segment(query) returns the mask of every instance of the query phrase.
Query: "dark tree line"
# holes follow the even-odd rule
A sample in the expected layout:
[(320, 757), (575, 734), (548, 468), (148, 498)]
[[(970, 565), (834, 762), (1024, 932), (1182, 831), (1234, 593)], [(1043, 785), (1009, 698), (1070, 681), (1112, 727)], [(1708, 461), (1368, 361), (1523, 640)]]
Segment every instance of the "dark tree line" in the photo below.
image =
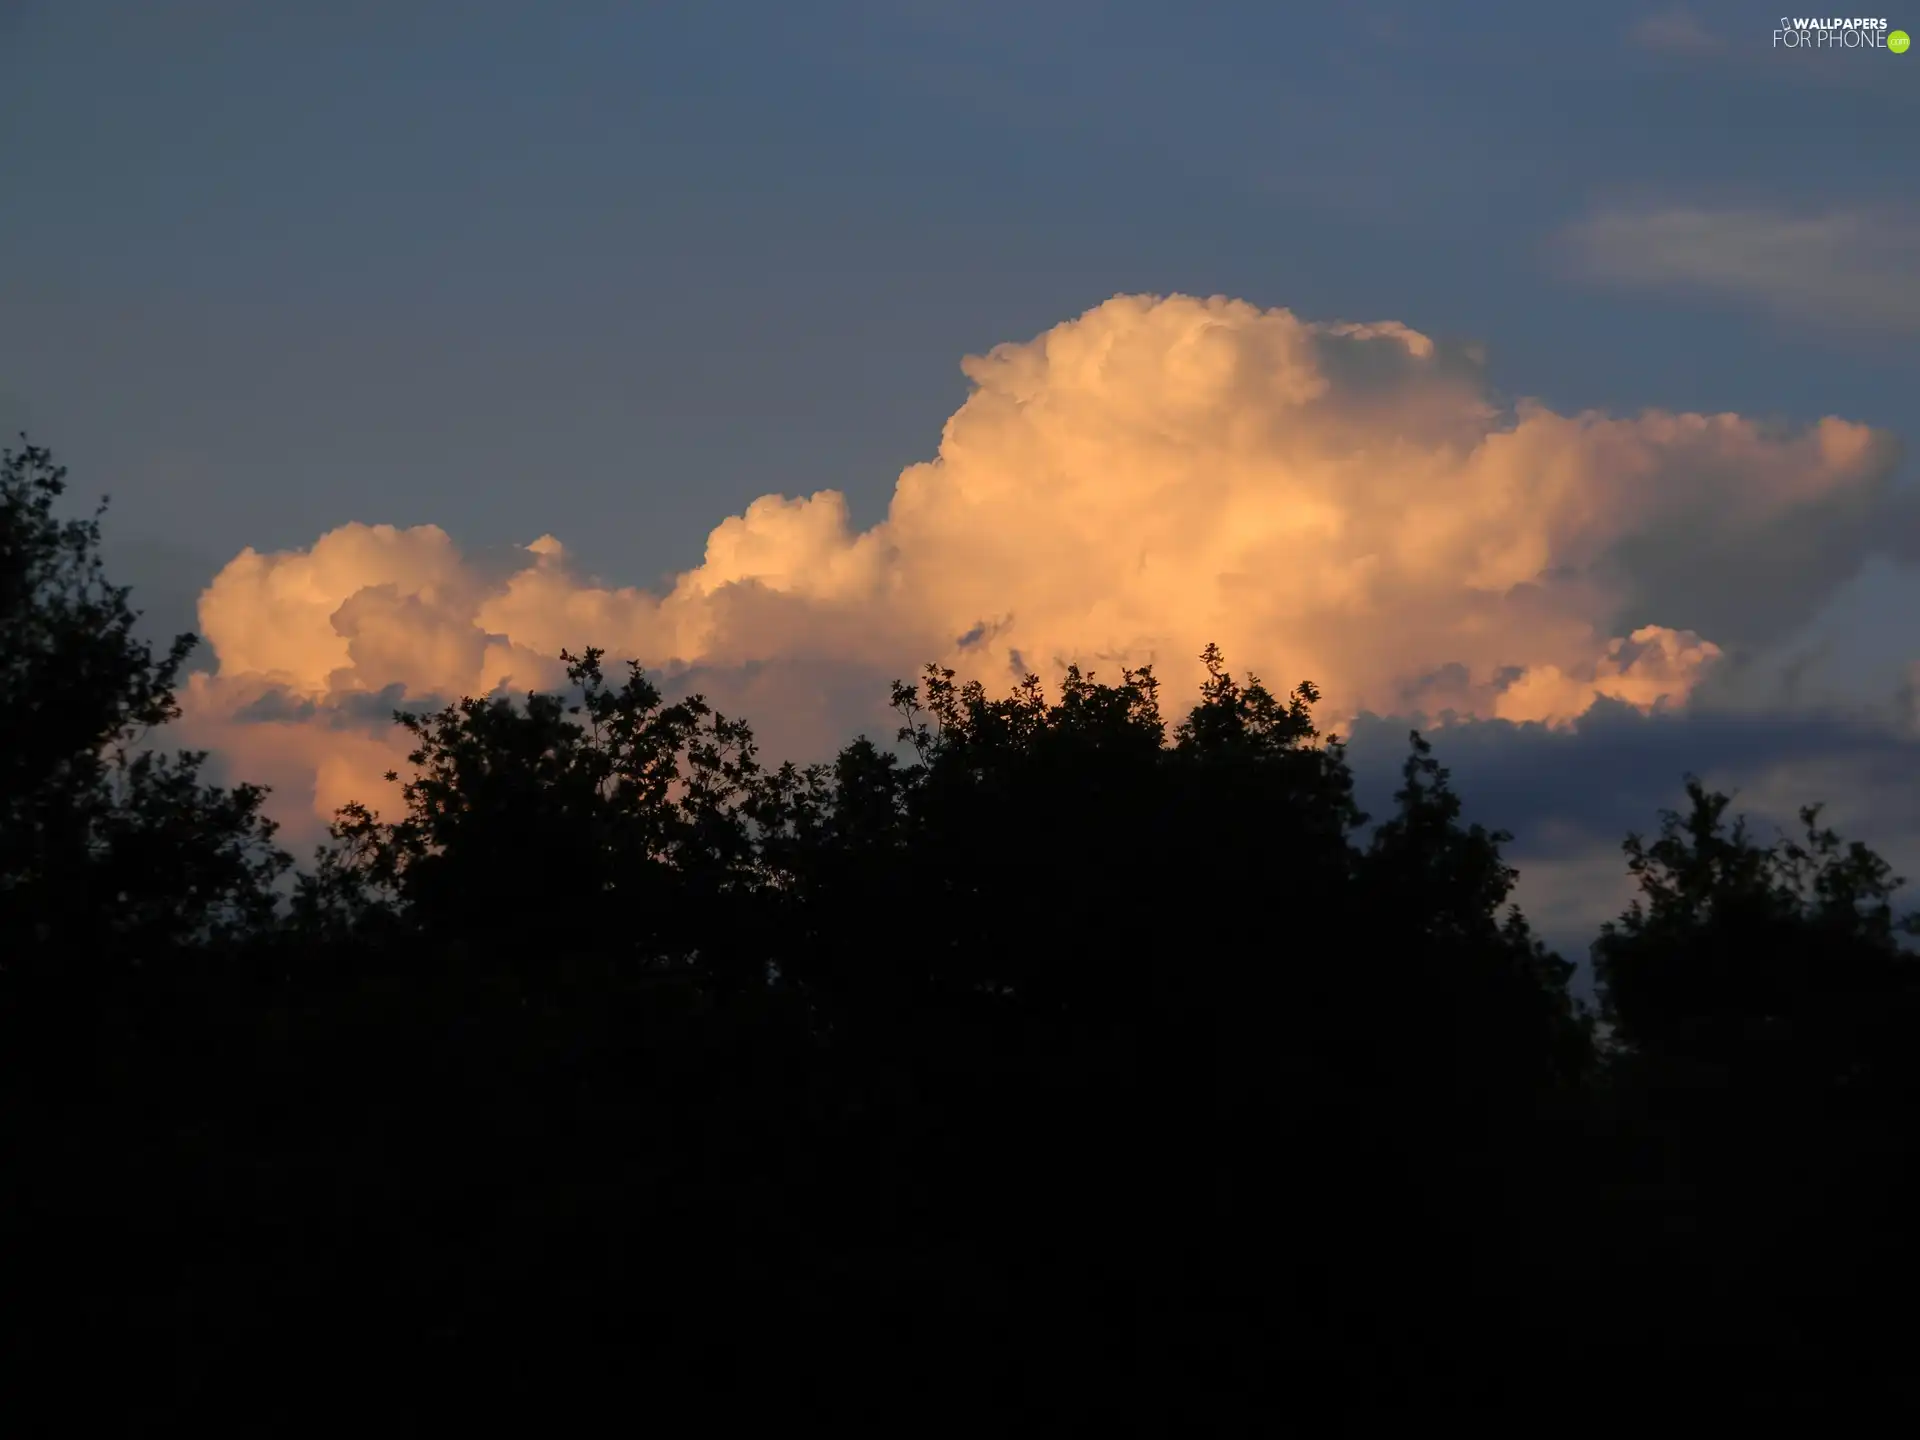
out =
[(1347, 1430), (1395, 1415), (1522, 1413), (1560, 1426), (1698, 1401), (1727, 1413), (1864, 1400), (1901, 1405), (1919, 988), (1886, 863), (1805, 815), (1804, 836), (1767, 844), (1702, 787), (1625, 852), (1641, 898), (1596, 941), (1597, 1017), (1512, 905), (1504, 836), (1470, 824), (1428, 742), (1414, 734), (1393, 811), (1368, 824), (1340, 742), (1316, 729), (1311, 685), (1281, 697), (1210, 649), (1199, 699), (1172, 721), (1149, 669), (991, 694), (936, 667), (892, 692), (900, 730), (809, 768), (763, 764), (748, 726), (585, 652), (567, 658), (572, 691), (397, 716), (416, 746), (385, 810), (348, 806), (312, 866), (294, 875), (254, 787), (206, 784), (203, 755), (149, 752), (193, 637), (156, 656), (98, 563), (99, 521), (59, 518), (64, 472), (29, 445), (0, 471), (0, 1288), (9, 1389), (162, 1431), (228, 1412), (284, 1428), (341, 1405), (381, 1428), (436, 1429), (464, 1414), (712, 1423), (739, 1413), (926, 1432), (981, 1420), (1071, 1432)]

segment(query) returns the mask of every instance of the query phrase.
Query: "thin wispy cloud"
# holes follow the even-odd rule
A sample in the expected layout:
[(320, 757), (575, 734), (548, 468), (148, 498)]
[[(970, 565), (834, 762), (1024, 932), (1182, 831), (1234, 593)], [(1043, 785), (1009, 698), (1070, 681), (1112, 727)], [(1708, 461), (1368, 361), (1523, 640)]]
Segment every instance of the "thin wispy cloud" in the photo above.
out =
[(1685, 55), (1708, 55), (1720, 53), (1726, 48), (1725, 40), (1710, 31), (1687, 10), (1678, 8), (1644, 17), (1631, 28), (1629, 35), (1632, 42), (1641, 48), (1661, 53)]
[(1866, 210), (1802, 216), (1775, 211), (1674, 207), (1602, 212), (1570, 226), (1559, 236), (1562, 252), (1576, 272), (1588, 278), (1620, 284), (1695, 290), (1759, 305), (1792, 319), (1855, 329), (1920, 330), (1920, 215)]

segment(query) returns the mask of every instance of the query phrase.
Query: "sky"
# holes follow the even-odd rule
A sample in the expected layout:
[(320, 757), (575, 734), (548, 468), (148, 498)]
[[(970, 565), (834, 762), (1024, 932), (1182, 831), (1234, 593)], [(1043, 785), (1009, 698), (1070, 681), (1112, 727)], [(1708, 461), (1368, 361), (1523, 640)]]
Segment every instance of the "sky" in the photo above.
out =
[(391, 761), (391, 704), (551, 683), (560, 646), (605, 645), (748, 714), (774, 752), (806, 758), (878, 720), (886, 680), (934, 659), (990, 681), (1152, 660), (1181, 696), (1207, 639), (1278, 684), (1318, 682), (1378, 809), (1413, 723), (1428, 727), (1476, 816), (1513, 830), (1527, 908), (1570, 951), (1625, 897), (1618, 843), (1700, 772), (1779, 820), (1810, 800), (1920, 875), (1920, 746), (1912, 690), (1920, 648), (1920, 514), (1911, 449), (1920, 372), (1920, 50), (1778, 48), (1779, 18), (1750, 5), (1176, 6), (1092, 0), (774, 4), (0, 0), (0, 423), (56, 450), (81, 494), (111, 493), (110, 558), (157, 630), (202, 632), (181, 730), (234, 773), (266, 780), (299, 847)]

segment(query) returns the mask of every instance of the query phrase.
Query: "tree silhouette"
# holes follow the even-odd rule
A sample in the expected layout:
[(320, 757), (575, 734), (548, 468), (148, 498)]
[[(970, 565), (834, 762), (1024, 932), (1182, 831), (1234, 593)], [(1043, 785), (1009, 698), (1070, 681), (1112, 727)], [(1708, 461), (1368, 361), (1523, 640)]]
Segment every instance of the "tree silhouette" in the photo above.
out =
[(1820, 825), (1818, 807), (1802, 810), (1803, 838), (1762, 845), (1754, 841), (1743, 818), (1728, 824), (1729, 798), (1688, 779), (1688, 813), (1664, 812), (1659, 836), (1651, 845), (1634, 835), (1624, 844), (1629, 866), (1643, 893), (1623, 917), (1605, 927), (1594, 952), (1606, 1018), (1622, 1043), (1648, 1054), (1728, 1063), (1777, 1049), (1805, 1057), (1828, 1052), (1837, 1031), (1852, 1033), (1912, 989), (1920, 972), (1899, 938), (1917, 932), (1913, 917), (1896, 919), (1890, 897), (1904, 883), (1878, 855)]
[(396, 719), (413, 743), (388, 805), (350, 804), (289, 894), (257, 787), (205, 784), (202, 756), (152, 754), (191, 636), (156, 658), (98, 562), (99, 521), (58, 518), (64, 474), (30, 446), (0, 471), (0, 1246), (10, 1261), (2, 1354), (12, 1369), (161, 1429), (253, 1384), (254, 1419), (307, 1403), (317, 1354), (343, 1398), (422, 1396), (424, 1426), (463, 1396), (498, 1424), (514, 1397), (550, 1423), (554, 1393), (597, 1368), (661, 1402), (772, 1395), (794, 1418), (980, 1414), (1069, 1430), (1252, 1430), (1326, 1411), (1352, 1428), (1396, 1415), (1565, 1408), (1588, 1363), (1623, 1410), (1706, 1397), (1726, 1410), (1865, 1394), (1901, 1369), (1877, 1324), (1908, 1287), (1919, 990), (1887, 863), (1803, 813), (1803, 834), (1764, 845), (1703, 786), (1625, 854), (1641, 896), (1594, 944), (1600, 1034), (1515, 904), (1507, 834), (1472, 823), (1429, 739), (1414, 733), (1390, 813), (1362, 815), (1343, 742), (1318, 728), (1312, 684), (1279, 694), (1208, 646), (1194, 703), (1170, 715), (1152, 669), (1026, 678), (999, 697), (937, 665), (891, 690), (899, 728), (815, 765), (762, 765), (750, 728), (692, 696), (671, 703), (638, 666), (609, 679), (596, 648), (567, 655), (569, 693), (477, 698)]
[[(1912, 1056), (1920, 1031), (1920, 971), (1900, 939), (1914, 927), (1895, 916), (1890, 898), (1901, 882), (1877, 854), (1821, 825), (1817, 806), (1801, 811), (1802, 837), (1760, 844), (1743, 819), (1729, 819), (1730, 798), (1687, 779), (1687, 812), (1663, 812), (1657, 840), (1630, 835), (1623, 848), (1642, 895), (1593, 945), (1603, 1014), (1613, 1033), (1599, 1162), (1656, 1207), (1657, 1226), (1627, 1229), (1617, 1210), (1603, 1209), (1615, 1275), (1644, 1298), (1648, 1336), (1733, 1385), (1774, 1393), (1846, 1370), (1869, 1374), (1883, 1345), (1869, 1314), (1900, 1302), (1914, 1269), (1904, 1193), (1912, 1159), (1909, 1114), (1920, 1089)], [(1684, 1338), (1667, 1329), (1680, 1314), (1693, 1317)], [(1768, 1256), (1764, 1285), (1749, 1278), (1760, 1255)]]
[(160, 958), (182, 944), (234, 939), (259, 927), (272, 910), (272, 885), (290, 861), (270, 844), (275, 826), (260, 813), (266, 790), (249, 784), (227, 789), (203, 783), (204, 752), (156, 753), (141, 746), (145, 736), (180, 713), (172, 691), (196, 637), (179, 635), (162, 657), (137, 637), (127, 589), (108, 583), (99, 554), (104, 500), (90, 519), (59, 517), (66, 471), (23, 438), (22, 449), (0, 455), (0, 941), (14, 970), (57, 964), (94, 967)]
[(714, 712), (698, 695), (670, 705), (636, 665), (617, 688), (606, 684), (599, 649), (562, 655), (578, 698), (533, 694), (523, 701), (467, 698), (434, 714), (395, 713), (414, 743), (398, 821), (384, 822), (363, 803), (346, 806), (295, 899), (295, 926), (326, 936), (373, 929), (467, 950), (520, 951), (561, 934), (580, 961), (675, 969), (699, 957), (706, 973), (740, 979), (762, 958), (743, 953), (737, 901), (750, 901), (758, 883), (746, 812), (759, 771), (749, 728)]

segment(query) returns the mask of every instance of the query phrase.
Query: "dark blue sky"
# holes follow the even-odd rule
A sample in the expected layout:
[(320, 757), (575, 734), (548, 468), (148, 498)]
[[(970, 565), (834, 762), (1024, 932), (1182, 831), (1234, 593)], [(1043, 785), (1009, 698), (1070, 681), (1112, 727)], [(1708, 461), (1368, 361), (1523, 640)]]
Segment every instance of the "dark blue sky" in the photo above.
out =
[[(1920, 377), (1920, 53), (1789, 54), (1769, 47), (1777, 19), (1750, 5), (1173, 5), (1091, 0), (766, 4), (340, 0), (0, 0), (0, 421), (56, 448), (83, 492), (113, 491), (115, 553), (163, 623), (189, 624), (196, 592), (239, 549), (300, 547), (345, 521), (441, 524), (472, 550), (559, 535), (589, 570), (641, 585), (697, 562), (708, 530), (760, 494), (845, 490), (859, 525), (880, 518), (901, 466), (931, 457), (966, 387), (960, 357), (1037, 334), (1120, 292), (1224, 294), (1322, 319), (1396, 319), (1431, 335), (1484, 341), (1501, 395), (1541, 397), (1557, 410), (1723, 410), (1802, 421), (1833, 413), (1911, 436)], [(1920, 584), (1882, 565), (1829, 625), (1837, 646), (1904, 663), (1920, 651)], [(1681, 238), (1635, 216), (1704, 214)], [(1579, 736), (1536, 753), (1578, 770)], [(1662, 765), (1687, 749), (1662, 729)]]
[(1920, 373), (1914, 335), (1834, 336), (1709, 296), (1603, 288), (1568, 277), (1551, 236), (1599, 206), (1642, 201), (1823, 208), (1912, 198), (1911, 137), (1920, 134), (1920, 58), (1771, 54), (1752, 6), (1693, 11), (1728, 47), (1712, 54), (1650, 52), (1629, 33), (1643, 14), (1619, 5), (1408, 7), (1049, 3), (732, 5), (420, 3), (14, 3), (1, 57), (0, 404), (117, 494), (119, 533), (188, 547), (216, 566), (241, 545), (292, 546), (345, 519), (436, 520), (473, 545), (559, 533), (595, 568), (639, 581), (692, 562), (713, 521), (767, 490), (846, 489), (861, 520), (878, 516), (901, 464), (929, 456), (963, 390), (959, 356), (1036, 333), (1119, 291), (1224, 293), (1322, 318), (1385, 318), (1487, 341), (1497, 384), (1564, 408), (1662, 406), (1902, 422)]

